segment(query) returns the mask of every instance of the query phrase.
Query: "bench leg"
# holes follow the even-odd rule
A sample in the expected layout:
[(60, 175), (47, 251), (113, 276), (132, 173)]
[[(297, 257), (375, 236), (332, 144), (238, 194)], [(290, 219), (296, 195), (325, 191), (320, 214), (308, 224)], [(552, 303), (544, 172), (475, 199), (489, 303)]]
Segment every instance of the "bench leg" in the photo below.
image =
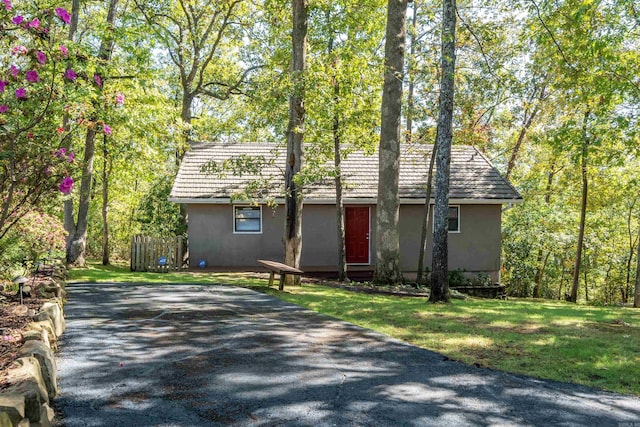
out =
[(271, 270), (270, 274), (268, 286), (270, 287), (273, 286), (274, 280), (274, 272), (272, 271)]
[(285, 278), (286, 274), (282, 273), (280, 275), (279, 285), (279, 289), (281, 292), (284, 288), (284, 286)]

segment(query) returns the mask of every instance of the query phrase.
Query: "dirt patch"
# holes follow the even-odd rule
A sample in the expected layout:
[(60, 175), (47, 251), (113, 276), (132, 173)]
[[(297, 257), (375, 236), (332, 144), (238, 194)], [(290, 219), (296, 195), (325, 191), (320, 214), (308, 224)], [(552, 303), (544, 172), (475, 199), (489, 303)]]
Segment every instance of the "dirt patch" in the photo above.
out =
[(348, 290), (354, 292), (370, 294), (375, 294), (396, 296), (419, 297), (429, 297), (429, 290), (426, 288), (419, 288), (410, 285), (384, 286), (379, 286), (354, 282), (347, 284), (334, 281), (330, 281), (325, 279), (320, 279), (304, 278), (306, 282), (337, 288)]

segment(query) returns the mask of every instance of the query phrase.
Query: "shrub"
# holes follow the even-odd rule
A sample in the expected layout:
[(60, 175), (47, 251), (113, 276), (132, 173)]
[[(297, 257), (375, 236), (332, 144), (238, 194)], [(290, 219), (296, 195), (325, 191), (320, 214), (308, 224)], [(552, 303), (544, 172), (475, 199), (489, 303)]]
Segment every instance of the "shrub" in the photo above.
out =
[(464, 286), (469, 284), (470, 280), (465, 277), (463, 270), (458, 269), (448, 272), (448, 282), (449, 286)]
[(32, 271), (36, 263), (46, 257), (52, 259), (62, 259), (64, 255), (66, 234), (63, 224), (58, 218), (46, 213), (35, 211), (31, 211), (24, 215), (16, 225), (0, 241), (0, 275), (7, 280), (18, 275), (25, 275)]

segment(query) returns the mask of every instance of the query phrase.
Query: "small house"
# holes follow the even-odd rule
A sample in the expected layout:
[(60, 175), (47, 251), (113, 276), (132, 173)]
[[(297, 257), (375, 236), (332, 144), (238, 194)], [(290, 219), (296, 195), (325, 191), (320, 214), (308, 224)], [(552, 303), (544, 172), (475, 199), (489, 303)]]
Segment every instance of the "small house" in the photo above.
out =
[[(190, 266), (197, 268), (198, 264), (220, 268), (257, 268), (257, 259), (283, 260), (285, 147), (268, 143), (213, 143), (194, 145), (185, 155), (171, 192), (170, 201), (185, 204), (188, 217), (188, 241)], [(522, 198), (516, 190), (475, 147), (455, 145), (452, 149), (450, 185), (449, 232), (449, 270), (461, 269), (468, 276), (486, 274), (495, 282), (499, 282), (501, 251), (501, 215), (504, 206), (521, 202)], [(352, 270), (372, 271), (375, 263), (376, 238), (375, 225), (378, 184), (378, 155), (354, 151), (343, 158), (342, 166), (347, 262)], [(301, 268), (306, 272), (336, 272), (338, 267), (338, 242), (335, 185), (329, 166), (325, 171), (319, 170), (316, 179), (304, 187), (303, 230)], [(431, 145), (403, 145), (401, 150), (399, 190), (400, 205), (399, 222), (401, 269), (409, 276), (416, 273), (426, 192), (427, 176)], [(429, 233), (425, 266), (431, 266), (431, 233)]]

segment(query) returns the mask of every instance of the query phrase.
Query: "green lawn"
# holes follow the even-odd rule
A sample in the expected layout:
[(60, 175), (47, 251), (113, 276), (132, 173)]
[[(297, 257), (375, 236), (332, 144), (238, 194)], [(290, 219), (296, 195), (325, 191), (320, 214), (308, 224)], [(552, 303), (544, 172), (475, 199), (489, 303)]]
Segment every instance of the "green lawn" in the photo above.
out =
[(308, 284), (301, 287), (287, 287), (284, 292), (266, 288), (266, 280), (239, 273), (132, 273), (123, 267), (105, 267), (92, 263), (88, 268), (72, 270), (69, 281), (227, 284), (245, 286), (264, 291), (283, 299), (388, 335), (467, 363), (544, 378), (578, 383), (630, 394), (640, 395), (640, 310), (629, 308), (594, 307), (542, 300), (489, 300), (472, 298), (464, 301), (456, 300), (450, 304), (429, 304), (422, 298), (381, 296), (357, 293), (325, 286)]

